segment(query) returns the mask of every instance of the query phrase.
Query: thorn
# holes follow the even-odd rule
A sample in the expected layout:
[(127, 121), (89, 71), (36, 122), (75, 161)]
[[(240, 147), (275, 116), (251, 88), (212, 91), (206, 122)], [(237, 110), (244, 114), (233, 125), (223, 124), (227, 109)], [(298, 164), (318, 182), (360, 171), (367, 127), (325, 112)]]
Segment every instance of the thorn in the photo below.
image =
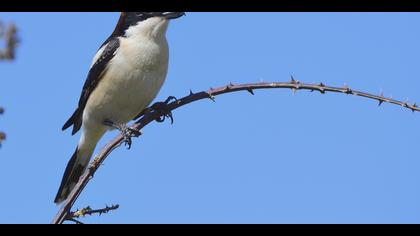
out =
[(226, 91), (229, 90), (230, 90), (230, 85), (227, 85), (225, 89)]
[(247, 89), (247, 90), (250, 94), (255, 95), (252, 89), (250, 88)]
[(210, 100), (211, 99), (214, 103), (215, 101), (215, 97), (211, 94), (209, 93), (208, 95)]
[(411, 109), (413, 113), (416, 111), (417, 105), (415, 102), (414, 104), (413, 104)]
[(290, 75), (291, 79), (290, 83), (295, 84), (297, 83), (293, 76), (294, 75)]
[(345, 93), (347, 94), (351, 94), (352, 92), (352, 91), (347, 84), (344, 85)]
[(321, 94), (325, 94), (325, 90), (324, 89), (325, 85), (322, 83), (320, 83), (319, 86), (320, 87), (319, 90)]
[(234, 86), (234, 85), (231, 81), (229, 84), (231, 87)]
[(378, 108), (380, 106), (381, 106), (384, 101), (383, 100), (379, 100)]
[(347, 94), (352, 94), (352, 90), (349, 88), (347, 88), (346, 91)]
[(293, 95), (295, 95), (297, 91), (297, 89), (295, 88), (291, 88)]
[(194, 94), (190, 88), (190, 95), (189, 93), (190, 96)]

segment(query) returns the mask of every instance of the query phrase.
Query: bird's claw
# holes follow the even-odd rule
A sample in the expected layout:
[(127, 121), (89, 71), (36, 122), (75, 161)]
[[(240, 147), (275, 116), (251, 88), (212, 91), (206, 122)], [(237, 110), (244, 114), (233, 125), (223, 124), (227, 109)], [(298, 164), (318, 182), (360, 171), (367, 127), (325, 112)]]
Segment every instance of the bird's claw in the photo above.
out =
[(141, 135), (141, 131), (138, 130), (127, 126), (126, 124), (115, 124), (114, 122), (107, 120), (105, 120), (104, 123), (105, 125), (118, 129), (123, 137), (123, 141), (125, 145), (125, 146), (129, 146), (126, 148), (130, 150), (132, 142), (131, 138), (134, 137), (138, 137)]
[(151, 107), (152, 110), (156, 111), (159, 115), (158, 119), (157, 117), (156, 120), (157, 122), (161, 122), (165, 121), (166, 118), (170, 118), (171, 122), (172, 125), (173, 123), (173, 116), (171, 111), (168, 107), (168, 105), (172, 100), (177, 101), (179, 100), (177, 98), (173, 96), (169, 96), (164, 102), (158, 102), (154, 103)]
[(131, 148), (132, 140), (131, 138), (134, 137), (138, 137), (142, 134), (141, 133), (139, 130), (129, 127), (128, 127), (125, 125), (123, 125), (120, 130), (123, 137), (123, 141), (125, 145), (125, 146), (129, 146), (126, 148), (129, 149)]
[(164, 102), (167, 106), (172, 100), (174, 101), (178, 101), (178, 99), (177, 98), (173, 96), (169, 96)]

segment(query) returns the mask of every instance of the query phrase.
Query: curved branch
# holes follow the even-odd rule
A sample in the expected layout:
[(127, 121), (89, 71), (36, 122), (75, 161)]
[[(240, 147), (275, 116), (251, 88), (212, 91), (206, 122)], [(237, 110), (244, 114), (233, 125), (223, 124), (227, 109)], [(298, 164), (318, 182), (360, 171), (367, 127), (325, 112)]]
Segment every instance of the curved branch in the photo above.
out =
[[(254, 95), (254, 90), (263, 89), (273, 89), (277, 88), (290, 89), (294, 92), (298, 90), (302, 90), (317, 91), (324, 95), (327, 92), (340, 93), (368, 98), (378, 101), (379, 105), (383, 103), (388, 103), (398, 105), (413, 111), (420, 111), (420, 109), (416, 103), (410, 104), (410, 103), (384, 97), (383, 94), (376, 95), (351, 89), (347, 86), (341, 87), (337, 87), (327, 86), (322, 83), (318, 84), (308, 84), (299, 82), (292, 77), (290, 82), (255, 83), (235, 85), (231, 83), (229, 85), (196, 93), (190, 92), (190, 94), (178, 100), (168, 104), (168, 110), (172, 111), (180, 107), (199, 100), (206, 99), (210, 99), (214, 101), (215, 97), (223, 94), (241, 91), (246, 91)], [(70, 213), (71, 208), (85, 187), (92, 178), (97, 170), (111, 152), (123, 143), (123, 136), (120, 134), (105, 146), (93, 160), (88, 169), (80, 179), (71, 193), (51, 223), (60, 224), (65, 220)], [(152, 111), (145, 114), (130, 127), (136, 130), (140, 130), (141, 129), (161, 116), (157, 111)]]

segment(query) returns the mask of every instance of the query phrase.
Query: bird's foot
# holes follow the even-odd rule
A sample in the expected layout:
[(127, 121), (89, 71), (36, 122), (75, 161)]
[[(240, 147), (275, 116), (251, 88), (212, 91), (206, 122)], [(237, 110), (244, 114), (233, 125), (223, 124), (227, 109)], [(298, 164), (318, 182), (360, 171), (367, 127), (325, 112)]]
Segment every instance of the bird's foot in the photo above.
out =
[(141, 131), (138, 130), (127, 126), (127, 125), (123, 123), (119, 124), (113, 122), (108, 120), (104, 120), (104, 125), (112, 127), (119, 130), (120, 131), (122, 136), (123, 136), (123, 141), (126, 147), (127, 146), (128, 146), (127, 149), (130, 149), (131, 147), (132, 142), (131, 138), (134, 137), (138, 137), (141, 135)]
[(165, 121), (166, 118), (170, 118), (171, 122), (172, 125), (173, 123), (173, 116), (171, 111), (168, 107), (168, 104), (172, 101), (178, 101), (178, 99), (177, 98), (173, 96), (169, 96), (164, 102), (157, 102), (153, 104), (150, 108), (152, 109), (150, 110), (156, 111), (159, 115), (158, 119), (157, 117), (156, 120), (157, 122), (161, 122)]

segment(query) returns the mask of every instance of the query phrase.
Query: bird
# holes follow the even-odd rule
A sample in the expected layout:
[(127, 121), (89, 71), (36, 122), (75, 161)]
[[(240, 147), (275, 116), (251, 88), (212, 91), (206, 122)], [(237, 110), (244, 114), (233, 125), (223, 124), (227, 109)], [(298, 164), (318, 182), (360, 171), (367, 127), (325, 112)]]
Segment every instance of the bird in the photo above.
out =
[(66, 200), (80, 178), (86, 170), (97, 143), (106, 132), (117, 129), (123, 132), (127, 130), (126, 124), (135, 118), (154, 100), (166, 79), (169, 61), (169, 50), (166, 33), (170, 21), (184, 16), (185, 12), (121, 12), (120, 16), (113, 32), (99, 48), (94, 56), (75, 111), (63, 126), (63, 131), (72, 126), (72, 136), (82, 128), (81, 135), (76, 149), (68, 162), (58, 191), (55, 198), (54, 203), (59, 204)]

